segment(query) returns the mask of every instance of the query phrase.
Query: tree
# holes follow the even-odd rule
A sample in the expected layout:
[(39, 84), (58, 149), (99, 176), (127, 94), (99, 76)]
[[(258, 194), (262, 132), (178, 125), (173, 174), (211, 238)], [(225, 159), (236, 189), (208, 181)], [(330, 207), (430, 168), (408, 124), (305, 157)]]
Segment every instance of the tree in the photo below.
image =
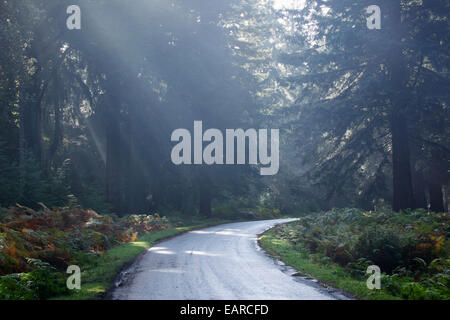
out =
[[(297, 32), (289, 37), (289, 51), (280, 60), (288, 66), (293, 66), (293, 75), (287, 78), (290, 89), (298, 97), (294, 106), (284, 114), (296, 119), (290, 123), (298, 135), (301, 155), (315, 162), (310, 171), (311, 177), (328, 189), (325, 200), (343, 192), (346, 186), (362, 195), (377, 184), (383, 189), (382, 177), (392, 173), (393, 187), (392, 206), (396, 211), (414, 207), (411, 171), (410, 147), (414, 147), (410, 131), (421, 131), (421, 122), (417, 120), (427, 112), (427, 103), (436, 103), (440, 106), (433, 111), (439, 114), (445, 114), (445, 105), (448, 100), (448, 79), (445, 74), (448, 63), (448, 38), (449, 21), (442, 14), (448, 10), (448, 4), (442, 0), (431, 4), (422, 4), (403, 1), (384, 1), (380, 3), (383, 15), (382, 30), (367, 30), (364, 15), (365, 8), (371, 3), (364, 1), (312, 1), (301, 11), (291, 12), (291, 22)], [(435, 85), (432, 95), (427, 93), (427, 101), (416, 101), (421, 92), (426, 91), (431, 82)], [(357, 185), (350, 185), (359, 180)], [(426, 45), (419, 45), (421, 41)]]

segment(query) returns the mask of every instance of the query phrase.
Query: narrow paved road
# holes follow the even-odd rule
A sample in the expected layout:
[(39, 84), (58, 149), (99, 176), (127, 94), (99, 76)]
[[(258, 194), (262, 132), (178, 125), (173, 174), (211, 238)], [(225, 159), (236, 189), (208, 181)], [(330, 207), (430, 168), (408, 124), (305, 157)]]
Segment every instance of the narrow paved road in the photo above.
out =
[(339, 296), (332, 295), (313, 282), (290, 276), (295, 271), (270, 258), (257, 244), (257, 235), (275, 224), (291, 221), (287, 219), (234, 223), (226, 224), (190, 232), (160, 243), (141, 256), (128, 271), (131, 276), (124, 284), (113, 291), (112, 299), (131, 299), (135, 300), (148, 299), (194, 300), (203, 299), (207, 300), (212, 299), (226, 300), (239, 299), (254, 299), (258, 300), (273, 299), (334, 299)]

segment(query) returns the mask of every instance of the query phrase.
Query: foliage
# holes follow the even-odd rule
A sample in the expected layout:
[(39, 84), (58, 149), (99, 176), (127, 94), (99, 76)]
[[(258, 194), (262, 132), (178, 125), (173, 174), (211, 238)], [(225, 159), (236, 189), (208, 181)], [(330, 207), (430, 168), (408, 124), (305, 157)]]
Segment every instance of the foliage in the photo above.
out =
[(141, 236), (151, 231), (167, 229), (170, 225), (167, 219), (158, 215), (133, 215), (123, 218), (117, 218), (113, 216), (100, 215), (91, 210), (84, 210), (76, 208), (57, 208), (53, 210), (45, 209), (41, 211), (35, 211), (29, 208), (20, 206), (7, 209), (2, 209), (0, 217), (0, 274), (4, 275), (12, 273), (32, 271), (34, 265), (30, 265), (29, 258), (41, 260), (63, 271), (69, 265), (75, 263), (85, 255), (98, 256), (118, 244), (136, 240)]
[[(450, 134), (448, 103), (450, 95), (449, 66), (449, 1), (379, 1), (383, 14), (382, 30), (366, 30), (364, 12), (370, 0), (298, 1), (289, 9), (275, 9), (273, 0), (217, 1), (206, 7), (203, 1), (136, 0), (132, 6), (122, 0), (78, 0), (83, 10), (83, 32), (66, 32), (65, 20), (69, 0), (0, 1), (0, 3), (0, 208), (0, 229), (0, 274), (27, 274), (33, 270), (26, 258), (38, 259), (60, 270), (71, 263), (100, 256), (115, 245), (137, 240), (145, 233), (166, 228), (169, 222), (157, 215), (140, 215), (121, 218), (94, 213), (98, 212), (124, 215), (133, 212), (175, 212), (176, 222), (211, 214), (221, 218), (268, 218), (345, 206), (371, 208), (394, 199), (394, 209), (431, 206), (432, 211), (444, 211), (443, 190), (449, 183)], [(370, 213), (349, 209), (303, 218), (289, 234), (289, 242), (305, 246), (318, 261), (348, 266), (356, 276), (368, 263), (378, 263), (390, 278), (405, 268), (405, 277), (416, 279), (428, 291), (445, 282), (444, 272), (428, 269), (447, 257), (448, 245), (446, 219), (416, 211), (396, 215), (389, 211)], [(202, 120), (206, 128), (280, 128), (280, 173), (273, 177), (259, 177), (256, 166), (175, 166), (170, 162), (171, 134), (176, 128), (191, 128), (193, 120)], [(394, 286), (390, 287), (400, 295), (422, 296), (424, 291), (415, 283), (402, 291)], [(23, 287), (19, 275), (6, 279), (10, 286)], [(434, 285), (424, 281), (420, 276), (431, 272)]]
[(323, 264), (334, 263), (343, 267), (356, 279), (364, 280), (367, 266), (374, 264), (379, 266), (384, 275), (386, 288), (394, 295), (408, 299), (448, 299), (450, 291), (449, 283), (450, 271), (450, 247), (448, 222), (450, 218), (449, 213), (434, 213), (430, 214), (422, 210), (411, 211), (398, 213), (388, 210), (378, 211), (365, 211), (357, 209), (336, 209), (331, 211), (308, 215), (292, 223), (276, 227), (274, 232), (277, 238), (285, 239), (294, 245), (299, 245), (313, 255), (315, 261)]
[(244, 219), (250, 220), (257, 219), (274, 219), (280, 217), (280, 211), (275, 208), (269, 208), (258, 205), (254, 207), (244, 207), (232, 203), (228, 204), (222, 203), (224, 204), (217, 205), (214, 209), (214, 216), (221, 219), (231, 219), (229, 220)]
[(17, 203), (35, 209), (40, 208), (39, 201), (51, 207), (65, 205), (68, 199), (67, 196), (69, 192), (67, 187), (61, 177), (55, 176), (45, 177), (42, 171), (37, 164), (33, 155), (29, 150), (25, 150), (23, 154), (23, 161), (18, 164), (10, 159), (3, 147), (5, 145), (0, 143), (0, 179), (2, 182), (0, 186), (0, 206), (7, 207)]
[(310, 278), (314, 278), (320, 281), (321, 285), (325, 287), (329, 285), (333, 288), (344, 290), (344, 293), (348, 293), (352, 297), (357, 297), (361, 299), (380, 300), (398, 300), (399, 298), (392, 295), (382, 285), (381, 290), (367, 290), (366, 281), (360, 278), (361, 274), (365, 274), (366, 268), (363, 268), (364, 262), (360, 260), (360, 265), (361, 271), (355, 272), (354, 276), (352, 270), (335, 263), (328, 257), (318, 253), (314, 254), (310, 252), (300, 243), (295, 245), (290, 241), (281, 238), (275, 234), (276, 228), (268, 231), (263, 234), (260, 239), (260, 243), (264, 249), (287, 264), (296, 268), (299, 272), (299, 276)]
[[(306, 185), (323, 211), (333, 207), (354, 206), (372, 209), (375, 201), (393, 202), (393, 209), (426, 208), (425, 194), (429, 192), (432, 211), (443, 211), (441, 187), (449, 184), (448, 167), (450, 155), (448, 100), (449, 102), (449, 39), (450, 21), (448, 17), (449, 1), (439, 0), (428, 3), (421, 1), (380, 0), (376, 3), (381, 9), (382, 28), (378, 30), (367, 30), (365, 9), (374, 3), (366, 0), (359, 1), (349, 0), (335, 1), (317, 0), (306, 1), (292, 9), (266, 13), (263, 18), (272, 20), (272, 25), (278, 26), (278, 36), (267, 36), (273, 48), (270, 58), (258, 60), (251, 55), (248, 60), (262, 61), (258, 69), (270, 74), (264, 80), (266, 92), (286, 90), (272, 96), (271, 106), (281, 100), (276, 107), (272, 107), (272, 121), (285, 130), (285, 168), (289, 163), (284, 183), (294, 180), (295, 184), (283, 192), (296, 195)], [(263, 32), (257, 29), (252, 40)], [(275, 31), (265, 25), (264, 32)]]
[[(166, 217), (161, 217), (157, 214), (149, 215), (130, 215), (122, 218), (106, 215), (100, 215), (93, 211), (76, 208), (56, 208), (52, 210), (45, 208), (40, 212), (22, 206), (0, 209), (0, 299), (46, 299), (57, 296), (62, 299), (90, 299), (97, 298), (111, 287), (117, 274), (123, 266), (157, 241), (197, 227), (228, 222), (224, 220), (192, 220), (187, 227), (186, 222), (180, 221), (181, 226), (173, 227)], [(82, 269), (82, 290), (69, 293), (63, 280), (67, 278), (66, 269), (71, 264), (79, 265)]]
[(79, 197), (74, 197), (73, 201), (79, 201), (79, 205), (83, 208), (90, 208), (95, 211), (105, 213), (111, 212), (111, 205), (104, 200), (106, 199), (105, 194), (101, 187), (96, 185), (87, 184), (82, 187), (82, 190), (78, 196)]
[(46, 299), (52, 296), (60, 294), (67, 291), (65, 284), (65, 279), (63, 273), (59, 272), (49, 264), (38, 259), (27, 258), (27, 262), (31, 265), (32, 269), (29, 273), (19, 273), (6, 275), (0, 277), (0, 300), (19, 300), (42, 299)]

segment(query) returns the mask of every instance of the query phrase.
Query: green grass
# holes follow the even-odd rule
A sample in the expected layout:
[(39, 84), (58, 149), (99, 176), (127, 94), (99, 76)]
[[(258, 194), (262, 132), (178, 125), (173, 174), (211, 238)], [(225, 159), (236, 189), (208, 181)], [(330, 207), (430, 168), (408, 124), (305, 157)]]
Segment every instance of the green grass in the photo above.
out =
[(266, 232), (261, 236), (260, 241), (261, 246), (267, 251), (281, 260), (285, 263), (297, 269), (302, 274), (318, 279), (318, 280), (335, 288), (340, 289), (360, 299), (375, 300), (396, 300), (400, 298), (391, 295), (382, 288), (381, 290), (369, 290), (366, 285), (366, 282), (352, 278), (350, 274), (344, 268), (334, 264), (330, 264), (324, 265), (313, 261), (311, 254), (304, 250), (299, 246), (295, 246), (287, 240), (277, 238), (272, 229)]
[(70, 295), (65, 295), (52, 298), (52, 300), (90, 300), (101, 299), (104, 294), (112, 287), (117, 275), (126, 265), (134, 260), (139, 254), (148, 249), (160, 241), (179, 234), (198, 228), (230, 222), (223, 220), (209, 220), (194, 225), (177, 227), (148, 233), (138, 239), (140, 241), (126, 243), (115, 247), (111, 249), (106, 253), (97, 258), (93, 259), (83, 266), (79, 265), (82, 270), (81, 277), (81, 289), (71, 291)]

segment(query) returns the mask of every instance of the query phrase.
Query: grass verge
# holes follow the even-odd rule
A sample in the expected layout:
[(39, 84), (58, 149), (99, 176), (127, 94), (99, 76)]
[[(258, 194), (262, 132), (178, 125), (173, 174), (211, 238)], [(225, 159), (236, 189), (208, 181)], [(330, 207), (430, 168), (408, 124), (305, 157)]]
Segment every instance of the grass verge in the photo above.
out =
[(97, 258), (91, 260), (82, 268), (81, 279), (81, 289), (72, 291), (70, 295), (65, 295), (52, 298), (51, 300), (94, 300), (101, 299), (105, 294), (113, 285), (117, 275), (124, 267), (135, 259), (139, 254), (148, 249), (160, 241), (191, 230), (236, 221), (216, 220), (209, 221), (188, 226), (175, 227), (163, 230), (148, 233), (142, 236), (138, 241), (126, 243), (115, 247), (111, 249), (106, 253)]
[(398, 300), (399, 298), (390, 294), (383, 289), (379, 290), (369, 290), (366, 285), (366, 282), (355, 279), (351, 276), (347, 270), (340, 266), (335, 264), (331, 265), (323, 265), (314, 261), (311, 254), (304, 249), (300, 244), (294, 245), (287, 240), (283, 239), (277, 238), (273, 228), (264, 233), (259, 240), (261, 246), (269, 253), (282, 261), (298, 270), (301, 274), (315, 278), (322, 282), (335, 288), (340, 289), (360, 299), (371, 300)]

